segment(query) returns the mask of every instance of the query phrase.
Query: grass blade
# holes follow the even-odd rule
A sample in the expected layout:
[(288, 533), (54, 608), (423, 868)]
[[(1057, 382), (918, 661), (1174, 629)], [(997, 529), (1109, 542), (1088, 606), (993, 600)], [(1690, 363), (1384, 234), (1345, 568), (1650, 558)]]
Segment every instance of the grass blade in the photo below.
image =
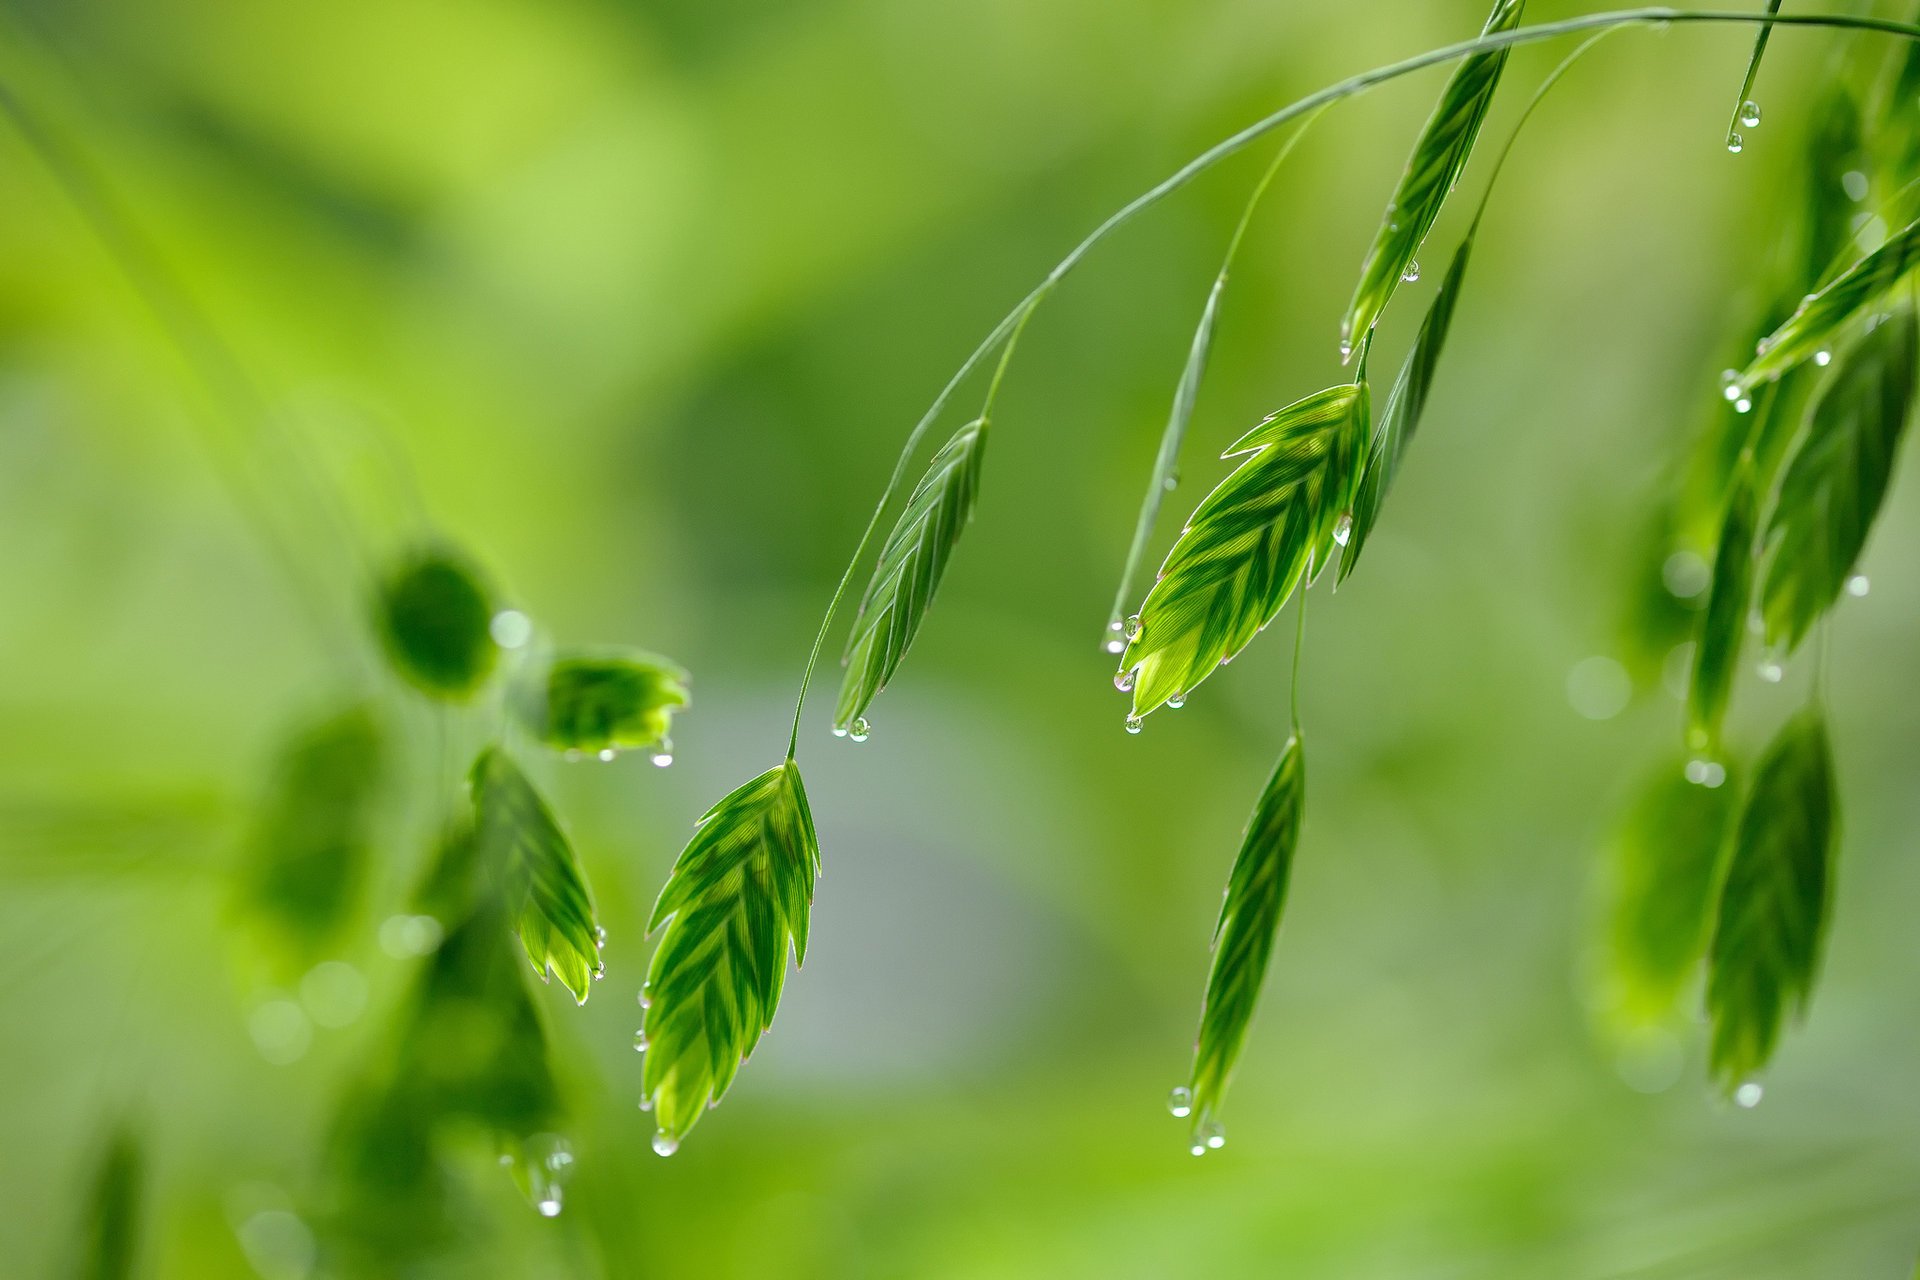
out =
[(1367, 446), (1370, 397), (1363, 382), (1324, 389), (1274, 414), (1228, 449), (1223, 457), (1246, 459), (1195, 509), (1144, 603), (1122, 660), (1121, 687), (1131, 689), (1136, 719), (1187, 693), (1250, 642), (1280, 610), (1298, 582), (1326, 564), (1340, 516), (1352, 508)]
[(1297, 734), (1288, 741), (1254, 811), (1232, 869), (1223, 906), (1214, 932), (1214, 948), (1190, 1084), (1196, 1155), (1217, 1135), (1217, 1116), (1256, 1005), (1282, 915), (1291, 865), (1298, 845), (1304, 805), (1304, 761), (1301, 741)]
[(1920, 221), (1914, 221), (1892, 234), (1880, 248), (1864, 256), (1818, 291), (1805, 297), (1790, 318), (1759, 344), (1757, 355), (1740, 376), (1740, 385), (1751, 388), (1763, 380), (1776, 378), (1823, 350), (1831, 348), (1850, 322), (1884, 299), (1920, 262)]
[(80, 1229), (79, 1239), (72, 1267), (63, 1273), (77, 1280), (128, 1280), (137, 1273), (139, 1219), (141, 1211), (142, 1153), (131, 1131), (124, 1124), (115, 1130), (97, 1164)]
[(587, 1002), (591, 981), (604, 971), (599, 959), (601, 936), (587, 884), (569, 843), (534, 787), (503, 749), (491, 746), (477, 757), (471, 773), (479, 863), (493, 879), (512, 924), (536, 973), (545, 981), (556, 975), (580, 1004)]
[(394, 671), (427, 695), (458, 701), (469, 696), (492, 674), (498, 651), (489, 631), (493, 611), (489, 594), (464, 561), (447, 551), (424, 551), (405, 563), (383, 584), (377, 605), (376, 627)]
[(1616, 1030), (1625, 1034), (1671, 1021), (1704, 956), (1714, 910), (1714, 896), (1722, 858), (1735, 813), (1738, 790), (1731, 780), (1713, 788), (1688, 781), (1680, 762), (1672, 760), (1645, 779), (1610, 843), (1606, 1011)]
[[(1726, 141), (1729, 150), (1738, 152), (1744, 143), (1738, 129), (1744, 127), (1750, 128), (1759, 122), (1750, 113), (1751, 97), (1761, 63), (1773, 30), (1772, 24), (1761, 24), (1756, 32), (1754, 45), (1728, 129)], [(1781, 7), (1782, 0), (1768, 0), (1766, 14), (1770, 16), (1777, 13)]]
[(820, 859), (817, 837), (798, 767), (791, 758), (728, 794), (701, 819), (654, 907), (648, 931), (666, 926), (649, 968), (643, 1033), (646, 1052), (642, 1105), (656, 1112), (655, 1151), (668, 1156), (707, 1110), (724, 1096), (736, 1073), (773, 1020), (784, 982), (789, 949), (797, 965), (805, 959), (809, 913)]
[(1916, 328), (1913, 310), (1903, 307), (1836, 359), (1836, 369), (1813, 405), (1799, 445), (1788, 459), (1763, 537), (1764, 583), (1760, 598), (1767, 643), (1777, 654), (1792, 651), (1816, 619), (1838, 598), (1862, 550), (1891, 480), (1895, 453), (1911, 413), (1915, 382)]
[[(1342, 329), (1343, 357), (1358, 348), (1377, 320), (1411, 264), (1468, 161), (1504, 69), (1509, 50), (1504, 46), (1466, 57), (1455, 70), (1416, 143), (1366, 259)], [(1483, 30), (1483, 36), (1510, 30), (1518, 25), (1526, 0), (1497, 0)]]
[(1760, 764), (1738, 824), (1711, 945), (1707, 1004), (1712, 1023), (1711, 1073), (1731, 1093), (1767, 1063), (1775, 1046), (1783, 1016), (1804, 1011), (1815, 979), (1829, 897), (1835, 830), (1835, 802), (1830, 748), (1823, 718), (1817, 709), (1808, 709), (1784, 726)]
[(537, 740), (560, 751), (609, 755), (616, 751), (666, 746), (674, 712), (690, 704), (687, 672), (665, 659), (642, 653), (576, 653), (557, 654), (549, 663), (542, 678), (517, 688), (512, 706), (515, 716)]
[(897, 669), (931, 605), (954, 548), (971, 517), (979, 489), (988, 424), (984, 416), (963, 426), (936, 454), (885, 541), (850, 635), (844, 679), (835, 715), (836, 732), (866, 735), (854, 726)]
[(1729, 490), (1711, 576), (1707, 601), (1697, 632), (1688, 700), (1688, 745), (1693, 751), (1716, 753), (1746, 628), (1752, 588), (1757, 510), (1752, 460), (1744, 460), (1737, 470)]

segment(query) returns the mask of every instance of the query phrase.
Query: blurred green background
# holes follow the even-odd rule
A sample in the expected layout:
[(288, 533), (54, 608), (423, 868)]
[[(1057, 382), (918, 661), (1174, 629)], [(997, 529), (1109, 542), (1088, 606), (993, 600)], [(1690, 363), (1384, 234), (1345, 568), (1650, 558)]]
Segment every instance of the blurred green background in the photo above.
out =
[[(695, 675), (673, 765), (535, 762), (596, 886), (610, 970), (587, 1007), (539, 987), (577, 1162), (562, 1215), (541, 1219), (483, 1154), (463, 1169), (482, 1226), (410, 1275), (1490, 1278), (1904, 1278), (1920, 1245), (1920, 862), (1920, 723), (1911, 690), (1920, 617), (1912, 450), (1830, 644), (1845, 840), (1823, 986), (1749, 1113), (1709, 1100), (1698, 1025), (1622, 1050), (1590, 1012), (1600, 844), (1631, 782), (1678, 743), (1679, 702), (1655, 680), (1622, 710), (1608, 684), (1618, 628), (1662, 483), (1717, 405), (1717, 373), (1752, 320), (1751, 282), (1793, 205), (1800, 122), (1847, 37), (1783, 33), (1760, 80), (1766, 121), (1736, 158), (1720, 142), (1751, 37), (1732, 27), (1621, 34), (1576, 69), (1519, 146), (1487, 220), (1433, 405), (1363, 570), (1336, 597), (1317, 589), (1306, 658), (1310, 817), (1271, 980), (1227, 1109), (1227, 1148), (1195, 1161), (1162, 1100), (1186, 1071), (1215, 905), (1246, 814), (1285, 735), (1287, 640), (1275, 634), (1135, 739), (1096, 641), (1188, 336), (1264, 147), (1223, 166), (1102, 249), (1037, 316), (1003, 393), (977, 521), (865, 746), (829, 737), (830, 674), (801, 740), (824, 856), (809, 962), (728, 1101), (666, 1162), (650, 1153), (632, 1037), (647, 906), (700, 812), (778, 758), (806, 644), (907, 428), (975, 340), (1097, 220), (1221, 135), (1337, 77), (1477, 30), (1482, 0), (1264, 4), (1241, 0), (278, 0), (9, 0), (0, 73), (217, 329), (252, 391), (208, 381), (16, 129), (0, 129), (0, 1271), (59, 1275), (109, 1133), (128, 1117), (145, 1153), (140, 1265), (163, 1277), (307, 1276), (310, 1239), (296, 1216), (342, 1093), (383, 1047), (417, 961), (381, 949), (452, 781), (432, 714), (379, 671), (362, 619), (368, 569), (430, 535), (454, 540), (554, 639), (632, 643), (672, 655)], [(1384, 200), (1444, 73), (1426, 72), (1334, 110), (1304, 142), (1253, 224), (1162, 538), (1225, 469), (1212, 456), (1263, 414), (1337, 378), (1336, 324)], [(285, 734), (351, 692), (373, 691), (405, 734), (412, 789), (392, 798), (345, 960), (368, 995), (276, 1032), (232, 907), (231, 870)], [(1777, 689), (1743, 681), (1734, 740), (1751, 752), (1805, 692), (1805, 661)], [(1517, 52), (1488, 140), (1565, 47)], [(1401, 349), (1439, 270), (1390, 313), (1383, 343)], [(1531, 22), (1581, 9), (1537, 0)]]

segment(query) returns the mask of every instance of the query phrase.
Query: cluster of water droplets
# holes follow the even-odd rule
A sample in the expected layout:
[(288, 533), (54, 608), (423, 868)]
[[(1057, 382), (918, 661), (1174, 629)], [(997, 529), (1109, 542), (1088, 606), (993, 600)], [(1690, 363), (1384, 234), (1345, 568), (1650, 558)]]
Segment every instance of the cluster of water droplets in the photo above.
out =
[[(679, 1140), (663, 1130), (656, 1130), (650, 1145), (657, 1155), (664, 1157), (671, 1156), (678, 1150)], [(644, 1054), (651, 1047), (644, 1026), (634, 1033), (633, 1046), (636, 1052)], [(652, 1002), (649, 988), (643, 984), (637, 996), (637, 1003), (642, 1010), (650, 1009)], [(639, 1102), (639, 1109), (644, 1112), (653, 1110), (653, 1098), (643, 1095)]]
[[(1208, 1151), (1222, 1148), (1226, 1141), (1223, 1127), (1217, 1122), (1209, 1118), (1204, 1118), (1193, 1127), (1191, 1153), (1196, 1156), (1204, 1155)], [(1173, 1088), (1169, 1093), (1167, 1107), (1170, 1114), (1177, 1118), (1185, 1119), (1192, 1115), (1194, 1103), (1193, 1091), (1187, 1086), (1181, 1085)]]
[(1718, 788), (1725, 783), (1727, 775), (1725, 766), (1719, 762), (1706, 757), (1697, 757), (1688, 761), (1685, 767), (1684, 776), (1688, 782), (1711, 789)]
[[(1737, 116), (1740, 127), (1750, 130), (1759, 127), (1762, 117), (1761, 108), (1757, 102), (1749, 100), (1742, 104)], [(1728, 134), (1726, 146), (1729, 153), (1738, 154), (1744, 149), (1744, 137), (1739, 131), (1733, 131)]]
[(1725, 369), (1721, 375), (1722, 393), (1725, 399), (1732, 404), (1736, 412), (1744, 414), (1752, 409), (1753, 403), (1747, 389), (1740, 379), (1739, 373), (1732, 369)]
[(551, 1218), (561, 1214), (564, 1201), (564, 1183), (572, 1172), (574, 1157), (569, 1143), (560, 1135), (541, 1133), (528, 1138), (501, 1154), (500, 1160), (529, 1202), (541, 1216)]
[(858, 716), (847, 725), (835, 725), (832, 731), (835, 736), (848, 738), (852, 742), (859, 743), (867, 740), (871, 732), (870, 721), (864, 716)]

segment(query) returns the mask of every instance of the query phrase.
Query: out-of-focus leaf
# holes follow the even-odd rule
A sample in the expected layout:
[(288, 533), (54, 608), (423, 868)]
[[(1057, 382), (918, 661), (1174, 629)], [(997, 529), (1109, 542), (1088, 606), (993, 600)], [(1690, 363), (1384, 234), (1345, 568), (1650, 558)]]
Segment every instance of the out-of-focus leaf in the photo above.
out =
[(687, 672), (664, 659), (645, 653), (563, 653), (553, 658), (543, 674), (514, 691), (514, 712), (531, 734), (548, 746), (564, 751), (596, 753), (661, 746), (667, 742), (674, 712), (690, 704)]
[(142, 1194), (143, 1162), (140, 1148), (130, 1129), (123, 1125), (114, 1132), (99, 1160), (87, 1198), (73, 1262), (64, 1273), (74, 1280), (128, 1280), (136, 1274)]
[(1892, 234), (1880, 248), (1864, 256), (1818, 291), (1807, 296), (1785, 322), (1759, 344), (1757, 355), (1740, 376), (1741, 384), (1750, 388), (1783, 374), (1822, 351), (1833, 348), (1851, 321), (1882, 301), (1920, 262), (1920, 221), (1913, 221)]
[[(1343, 352), (1359, 348), (1408, 270), (1467, 163), (1505, 67), (1509, 51), (1504, 47), (1469, 56), (1458, 65), (1415, 145), (1367, 257), (1342, 328)], [(1520, 21), (1525, 0), (1496, 0), (1482, 35), (1512, 30)]]
[(1891, 477), (1895, 454), (1910, 414), (1914, 391), (1916, 327), (1912, 310), (1903, 306), (1838, 357), (1835, 371), (1816, 399), (1800, 443), (1788, 460), (1763, 536), (1764, 573), (1761, 606), (1768, 646), (1783, 652), (1795, 649), (1815, 620), (1837, 599), (1864, 546)]
[(836, 730), (850, 730), (898, 667), (931, 605), (954, 547), (971, 518), (979, 487), (989, 421), (983, 417), (965, 425), (945, 443), (919, 481), (884, 544), (851, 631), (845, 660), (847, 668), (835, 714)]
[(308, 962), (335, 937), (353, 908), (364, 877), (384, 769), (385, 742), (371, 710), (358, 705), (298, 732), (282, 750), (270, 789), (261, 806), (240, 873), (240, 898), (245, 909), (288, 944), (298, 962)]
[(479, 842), (471, 815), (463, 814), (447, 821), (436, 843), (433, 857), (412, 895), (411, 906), (416, 913), (432, 916), (445, 927), (462, 921), (474, 910), (482, 885)]
[(1658, 767), (1644, 779), (1609, 844), (1606, 1009), (1618, 1030), (1629, 1031), (1670, 1021), (1704, 957), (1722, 858), (1737, 803), (1737, 780), (1729, 778), (1713, 788), (1688, 781), (1678, 760)]
[(1816, 977), (1830, 892), (1835, 830), (1833, 767), (1824, 720), (1817, 709), (1809, 709), (1782, 728), (1759, 765), (1738, 823), (1711, 944), (1707, 1006), (1712, 1022), (1711, 1071), (1730, 1093), (1765, 1065), (1772, 1054), (1783, 1018), (1804, 1011)]
[(404, 679), (431, 696), (460, 700), (472, 694), (491, 674), (499, 651), (489, 631), (493, 610), (488, 592), (463, 559), (435, 549), (417, 555), (405, 562), (383, 585), (377, 607), (377, 628), (393, 667)]
[(1847, 173), (1865, 173), (1869, 166), (1863, 154), (1861, 110), (1844, 82), (1830, 82), (1814, 109), (1803, 153), (1806, 181), (1803, 199), (1801, 254), (1792, 288), (1795, 296), (1818, 288), (1836, 268), (1845, 249), (1853, 242), (1851, 223), (1861, 207), (1846, 190)]
[(1253, 1015), (1281, 919), (1291, 865), (1297, 849), (1305, 799), (1303, 748), (1297, 735), (1290, 738), (1254, 810), (1235, 861), (1214, 935), (1214, 954), (1205, 997), (1190, 1084), (1195, 1149), (1198, 1154), (1216, 1134), (1217, 1115)]
[(542, 982), (556, 975), (580, 1003), (586, 1003), (592, 980), (603, 972), (599, 956), (601, 936), (587, 884), (570, 845), (544, 801), (505, 751), (495, 746), (482, 752), (470, 772), (479, 860), (492, 881), (512, 926)]
[(1747, 622), (1752, 588), (1757, 512), (1751, 464), (1740, 467), (1730, 490), (1713, 565), (1708, 599), (1696, 637), (1688, 702), (1688, 742), (1691, 749), (1709, 753), (1717, 752)]
[(654, 907), (648, 931), (666, 927), (650, 966), (646, 991), (644, 1104), (656, 1112), (655, 1149), (669, 1155), (709, 1107), (718, 1102), (776, 1014), (790, 949), (796, 964), (804, 962), (811, 902), (820, 862), (818, 841), (798, 767), (790, 759), (732, 791), (703, 816)]
[(1355, 383), (1323, 390), (1275, 413), (1225, 451), (1225, 458), (1246, 458), (1193, 512), (1140, 610), (1139, 625), (1122, 658), (1122, 671), (1130, 674), (1134, 716), (1144, 716), (1174, 698), (1184, 697), (1225, 660), (1240, 652), (1279, 611), (1297, 584), (1327, 563), (1341, 515), (1352, 509), (1367, 447), (1370, 398), (1364, 384)]
[(1380, 507), (1397, 473), (1402, 458), (1417, 431), (1450, 327), (1475, 237), (1471, 233), (1462, 241), (1420, 327), (1416, 340), (1392, 387), (1370, 445), (1352, 514), (1352, 525), (1341, 558), (1337, 581), (1344, 581), (1352, 571), (1377, 520)]

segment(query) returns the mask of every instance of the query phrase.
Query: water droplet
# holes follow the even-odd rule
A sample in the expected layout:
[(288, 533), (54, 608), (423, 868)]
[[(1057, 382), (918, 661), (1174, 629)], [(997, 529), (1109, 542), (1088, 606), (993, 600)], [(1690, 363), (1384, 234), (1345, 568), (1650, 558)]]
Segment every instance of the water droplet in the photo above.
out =
[(549, 1218), (558, 1216), (562, 1210), (562, 1194), (559, 1188), (550, 1188), (546, 1195), (537, 1202), (537, 1210), (541, 1215)]
[(1863, 171), (1851, 170), (1842, 175), (1841, 184), (1846, 195), (1855, 202), (1864, 201), (1869, 191), (1869, 179)]
[(1757, 671), (1761, 679), (1770, 683), (1780, 683), (1784, 676), (1784, 667), (1778, 660), (1769, 657), (1764, 659), (1758, 664)]
[(1824, 367), (1830, 364), (1832, 359), (1832, 351), (1823, 348), (1815, 352), (1813, 359), (1816, 365)]
[(1721, 377), (1722, 393), (1724, 398), (1730, 402), (1740, 399), (1744, 392), (1740, 382), (1738, 371), (1730, 368), (1723, 370)]
[(1727, 140), (1727, 149), (1729, 153), (1738, 154), (1743, 150), (1744, 140), (1738, 132), (1729, 133)]
[(660, 1157), (669, 1157), (677, 1151), (679, 1143), (677, 1138), (663, 1131), (657, 1131), (651, 1141), (652, 1148)]
[(605, 964), (602, 962), (597, 964), (591, 974), (592, 980), (596, 981), (603, 980), (605, 976)]
[(1192, 1113), (1192, 1091), (1187, 1086), (1177, 1086), (1171, 1090), (1168, 1099), (1168, 1110), (1174, 1116), (1183, 1118)]
[(640, 1008), (644, 1009), (652, 1007), (652, 1000), (648, 988), (643, 986), (637, 994), (637, 1002)]
[(1104, 648), (1107, 653), (1113, 655), (1117, 655), (1123, 653), (1126, 646), (1124, 641), (1119, 639), (1112, 639), (1104, 643)]
[(1136, 614), (1126, 618), (1124, 633), (1126, 640), (1131, 643), (1139, 640), (1143, 633), (1143, 626), (1140, 616)]
[(1408, 283), (1416, 282), (1420, 279), (1421, 271), (1420, 265), (1417, 260), (1408, 263), (1401, 276), (1402, 281)]
[(1113, 682), (1116, 689), (1121, 692), (1126, 693), (1133, 689), (1135, 680), (1135, 668), (1124, 668), (1116, 672)]
[(1353, 349), (1351, 342), (1343, 339), (1339, 345), (1339, 353), (1342, 364), (1346, 363), (1350, 360)]
[(1726, 772), (1724, 766), (1717, 762), (1702, 758), (1697, 758), (1689, 761), (1685, 768), (1685, 778), (1691, 783), (1712, 789), (1723, 785), (1726, 779)]
[(847, 736), (847, 729), (843, 726), (835, 725), (832, 729), (832, 733), (835, 737), (839, 737), (843, 738)]
[(1853, 575), (1846, 581), (1846, 592), (1853, 597), (1864, 597), (1869, 594), (1871, 587), (1870, 579), (1864, 575)]
[(1163, 490), (1170, 492), (1176, 489), (1180, 482), (1180, 474), (1177, 468), (1170, 472), (1163, 480)]
[(1180, 709), (1185, 705), (1186, 699), (1186, 694), (1176, 694), (1169, 697), (1165, 705), (1172, 709)]
[(531, 619), (521, 611), (509, 609), (495, 613), (489, 624), (489, 631), (496, 644), (505, 649), (516, 649), (524, 646), (531, 637), (533, 628)]
[(1743, 415), (1751, 411), (1753, 404), (1752, 400), (1744, 395), (1735, 400), (1733, 406), (1736, 412)]
[(1757, 1107), (1764, 1097), (1764, 1087), (1756, 1081), (1748, 1081), (1741, 1084), (1735, 1091), (1734, 1100), (1739, 1107), (1746, 1109)]
[(1337, 519), (1332, 531), (1332, 536), (1335, 542), (1343, 547), (1349, 544), (1353, 526), (1353, 519), (1351, 513), (1343, 512)]
[(670, 767), (674, 760), (674, 755), (671, 742), (663, 740), (650, 756), (650, 761), (655, 767), (662, 768)]
[(1711, 569), (1704, 558), (1690, 550), (1683, 549), (1673, 553), (1663, 563), (1661, 572), (1663, 583), (1671, 594), (1680, 599), (1696, 599), (1708, 590), (1711, 579)]
[(597, 758), (602, 762), (610, 762), (614, 760), (617, 753), (612, 747), (601, 749), (597, 754)]
[(848, 727), (848, 736), (850, 740), (857, 743), (866, 741), (870, 735), (871, 729), (870, 723), (865, 716), (856, 718)]
[(1760, 125), (1762, 116), (1761, 108), (1757, 102), (1749, 100), (1742, 104), (1739, 114), (1739, 121), (1742, 126), (1749, 129), (1756, 128)]
[(1195, 1134), (1196, 1140), (1204, 1143), (1208, 1149), (1221, 1149), (1225, 1144), (1226, 1140), (1223, 1128), (1216, 1121), (1207, 1121), (1197, 1128)]
[(1137, 735), (1143, 730), (1144, 719), (1138, 715), (1129, 715), (1125, 722), (1126, 733)]
[(636, 1052), (641, 1053), (646, 1052), (649, 1046), (649, 1041), (644, 1029), (635, 1032), (633, 1046)]

